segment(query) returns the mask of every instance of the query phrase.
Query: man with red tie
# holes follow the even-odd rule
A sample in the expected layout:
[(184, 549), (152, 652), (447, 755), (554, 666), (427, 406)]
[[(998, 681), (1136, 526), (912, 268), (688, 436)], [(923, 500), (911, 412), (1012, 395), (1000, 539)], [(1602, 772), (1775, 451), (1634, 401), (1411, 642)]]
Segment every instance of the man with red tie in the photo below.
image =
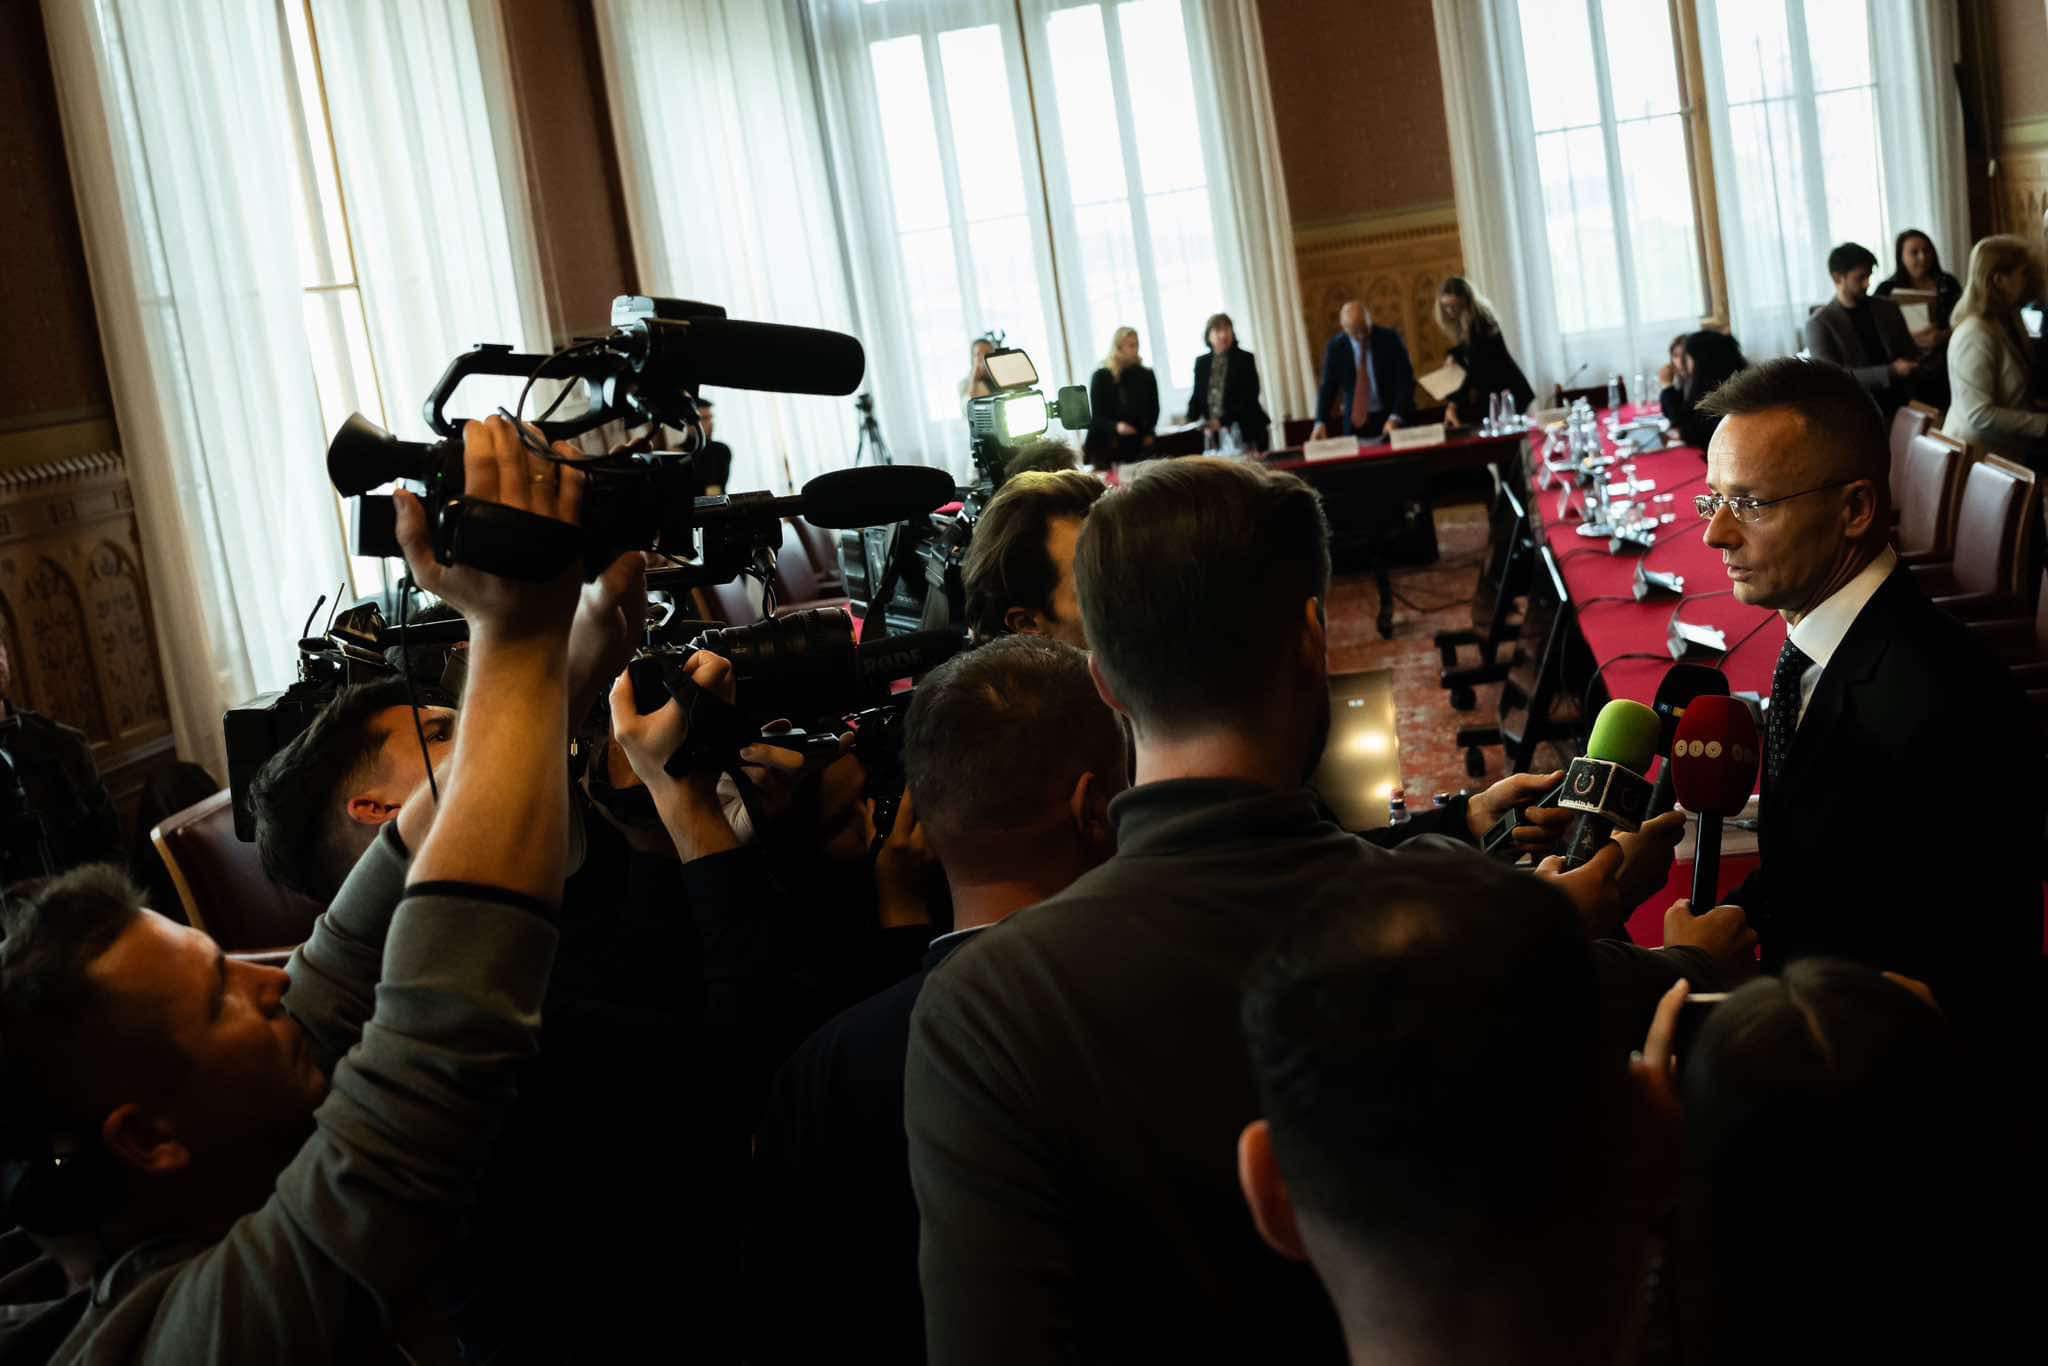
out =
[(1375, 326), (1369, 310), (1358, 300), (1345, 301), (1339, 313), (1340, 330), (1326, 346), (1312, 439), (1320, 439), (1332, 433), (1376, 437), (1384, 430), (1400, 426), (1413, 412), (1414, 372), (1404, 342), (1396, 331)]

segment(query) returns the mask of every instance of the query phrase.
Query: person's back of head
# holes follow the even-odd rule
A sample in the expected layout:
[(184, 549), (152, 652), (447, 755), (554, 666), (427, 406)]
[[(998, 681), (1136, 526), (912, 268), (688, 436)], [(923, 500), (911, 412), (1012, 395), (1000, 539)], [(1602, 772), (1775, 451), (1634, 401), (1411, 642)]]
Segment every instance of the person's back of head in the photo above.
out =
[(1096, 693), (1084, 652), (1043, 636), (1009, 636), (975, 648), (946, 662), (919, 682), (906, 718), (902, 759), (916, 815), (957, 894), (971, 883), (1037, 883), (1047, 896), (1114, 850), (1105, 807), (1128, 783), (1122, 727)]
[(1861, 964), (1808, 958), (1741, 988), (1712, 1010), (1683, 1066), (1687, 1181), (1681, 1263), (1689, 1332), (1709, 1360), (1755, 1360), (1761, 1353), (1858, 1361), (1930, 1345), (1998, 1311), (1983, 1280), (1985, 1252), (2008, 1259), (2013, 1252), (1978, 1234), (1999, 1195), (2014, 1200), (2022, 1186), (1999, 1161), (2000, 1137), (1972, 1121), (1986, 1112), (1968, 1093), (1966, 1059), (1941, 1013), (1908, 988)]
[(250, 786), (250, 800), (256, 823), (258, 849), (266, 874), (273, 880), (326, 904), (375, 834), (375, 827), (351, 820), (345, 809), (351, 786), (375, 765), (386, 737), (380, 725), (381, 713), (409, 704), (403, 681), (392, 679), (344, 687), (314, 717), (305, 730), (277, 751), (263, 766)]
[(1078, 470), (1081, 453), (1068, 441), (1051, 437), (1039, 437), (1017, 448), (1003, 466), (1003, 487), (1023, 473), (1055, 473)]
[(1118, 706), (1129, 715), (1140, 738), (1257, 727), (1285, 699), (1275, 682), (1327, 695), (1321, 659), (1304, 660), (1306, 628), (1321, 646), (1321, 607), (1330, 582), (1329, 528), (1317, 493), (1299, 477), (1239, 461), (1200, 457), (1159, 463), (1099, 501), (1088, 519), (1076, 553), (1075, 578), (1093, 657)]
[(1890, 505), (1890, 450), (1886, 421), (1868, 392), (1849, 370), (1828, 361), (1789, 356), (1778, 357), (1743, 368), (1713, 390), (1700, 404), (1701, 412), (1724, 419), (1782, 413), (1794, 418), (1803, 475), (1816, 481), (1869, 481), (1878, 515), (1872, 519), (1880, 538), (1890, 523), (1884, 514)]
[[(1629, 1094), (1624, 1067), (1603, 1031), (1595, 972), (1584, 934), (1565, 899), (1540, 881), (1468, 855), (1427, 855), (1399, 859), (1353, 906), (1314, 917), (1278, 942), (1251, 975), (1241, 1014), (1264, 1117), (1240, 1141), (1240, 1174), (1261, 1231), (1281, 1251), (1310, 1257), (1334, 1298), (1353, 1344), (1372, 1340), (1394, 1349), (1431, 1347), (1448, 1359), (1475, 1359), (1537, 1326), (1549, 1342), (1585, 1345), (1606, 1331), (1630, 1295), (1630, 1268), (1614, 1264)], [(1553, 1356), (1543, 1347), (1515, 1360)]]
[(988, 503), (977, 524), (961, 569), (968, 622), (976, 640), (988, 641), (1016, 630), (1056, 636), (1078, 645), (1083, 637), (1081, 621), (1067, 619), (1078, 608), (1060, 603), (1062, 583), (1071, 588), (1072, 563), (1053, 554), (1054, 532), (1063, 533), (1062, 546), (1071, 546), (1079, 526), (1105, 491), (1102, 483), (1089, 474), (1070, 468), (1056, 471), (1025, 471), (1010, 477)]
[(1712, 392), (1729, 379), (1747, 367), (1748, 363), (1735, 339), (1726, 333), (1710, 330), (1701, 330), (1685, 337), (1684, 347), (1691, 373), (1689, 383), (1691, 395), (1695, 401)]

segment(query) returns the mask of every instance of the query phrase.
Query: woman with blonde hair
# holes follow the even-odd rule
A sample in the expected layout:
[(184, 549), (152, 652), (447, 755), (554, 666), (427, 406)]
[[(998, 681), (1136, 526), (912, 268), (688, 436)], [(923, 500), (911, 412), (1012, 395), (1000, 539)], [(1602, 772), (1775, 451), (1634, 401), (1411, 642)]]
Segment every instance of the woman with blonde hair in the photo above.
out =
[(1090, 465), (1100, 467), (1137, 460), (1151, 444), (1161, 410), (1155, 374), (1141, 362), (1138, 333), (1130, 326), (1116, 328), (1107, 357), (1092, 377), (1090, 387), (1091, 418), (1084, 446)]
[(1954, 310), (1948, 352), (1952, 401), (1941, 430), (1951, 437), (2040, 470), (2048, 460), (2048, 413), (2034, 409), (2031, 402), (2034, 384), (2032, 348), (2020, 318), (2021, 307), (2039, 300), (2044, 287), (2041, 259), (2033, 245), (2018, 236), (1999, 235), (1978, 241), (1971, 255), (1967, 282)]
[(1516, 413), (1526, 411), (1534, 396), (1532, 387), (1510, 353), (1494, 308), (1463, 277), (1446, 277), (1438, 292), (1437, 325), (1451, 343), (1450, 358), (1466, 372), (1463, 384), (1447, 401), (1445, 420), (1450, 425), (1480, 421), (1486, 414), (1493, 394), (1504, 391), (1510, 392)]

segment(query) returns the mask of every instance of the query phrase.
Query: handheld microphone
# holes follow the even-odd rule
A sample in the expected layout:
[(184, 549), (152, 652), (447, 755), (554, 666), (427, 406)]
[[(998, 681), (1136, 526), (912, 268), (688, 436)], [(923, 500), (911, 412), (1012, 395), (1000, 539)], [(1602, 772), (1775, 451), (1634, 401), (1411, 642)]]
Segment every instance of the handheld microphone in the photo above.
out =
[(1615, 699), (1601, 709), (1588, 740), (1586, 754), (1573, 760), (1567, 771), (1560, 806), (1579, 812), (1564, 855), (1567, 871), (1589, 861), (1617, 828), (1631, 832), (1639, 829), (1647, 814), (1652, 786), (1642, 775), (1656, 751), (1662, 726), (1653, 709), (1628, 699)]
[(1652, 817), (1674, 809), (1674, 767), (1671, 756), (1679, 722), (1691, 702), (1706, 696), (1727, 696), (1729, 692), (1726, 676), (1718, 669), (1695, 664), (1677, 663), (1669, 669), (1660, 684), (1652, 705), (1661, 722), (1661, 737), (1658, 749), (1665, 756), (1656, 779), (1648, 812)]
[(1692, 896), (1693, 914), (1704, 914), (1717, 901), (1720, 847), (1723, 819), (1742, 813), (1755, 786), (1761, 757), (1761, 745), (1754, 715), (1744, 703), (1729, 696), (1701, 696), (1693, 700), (1679, 720), (1666, 765), (1674, 772), (1677, 797), (1685, 809), (1699, 815)]

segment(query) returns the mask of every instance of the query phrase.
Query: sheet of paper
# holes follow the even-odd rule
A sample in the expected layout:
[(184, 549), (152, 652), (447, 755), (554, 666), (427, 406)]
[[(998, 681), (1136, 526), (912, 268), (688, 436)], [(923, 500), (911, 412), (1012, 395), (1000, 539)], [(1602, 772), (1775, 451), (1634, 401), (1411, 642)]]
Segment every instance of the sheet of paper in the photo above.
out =
[(1466, 378), (1466, 372), (1455, 361), (1447, 361), (1441, 367), (1419, 377), (1418, 382), (1435, 402), (1443, 402), (1462, 387)]
[(1303, 459), (1310, 462), (1357, 456), (1362, 445), (1355, 436), (1336, 436), (1308, 442), (1303, 448), (1302, 455)]
[(1445, 440), (1445, 425), (1440, 422), (1416, 427), (1401, 427), (1393, 429), (1389, 435), (1389, 444), (1395, 451), (1442, 444)]
[(1901, 305), (1901, 312), (1909, 332), (1917, 332), (1932, 326), (1931, 307), (1928, 303), (1910, 302)]

